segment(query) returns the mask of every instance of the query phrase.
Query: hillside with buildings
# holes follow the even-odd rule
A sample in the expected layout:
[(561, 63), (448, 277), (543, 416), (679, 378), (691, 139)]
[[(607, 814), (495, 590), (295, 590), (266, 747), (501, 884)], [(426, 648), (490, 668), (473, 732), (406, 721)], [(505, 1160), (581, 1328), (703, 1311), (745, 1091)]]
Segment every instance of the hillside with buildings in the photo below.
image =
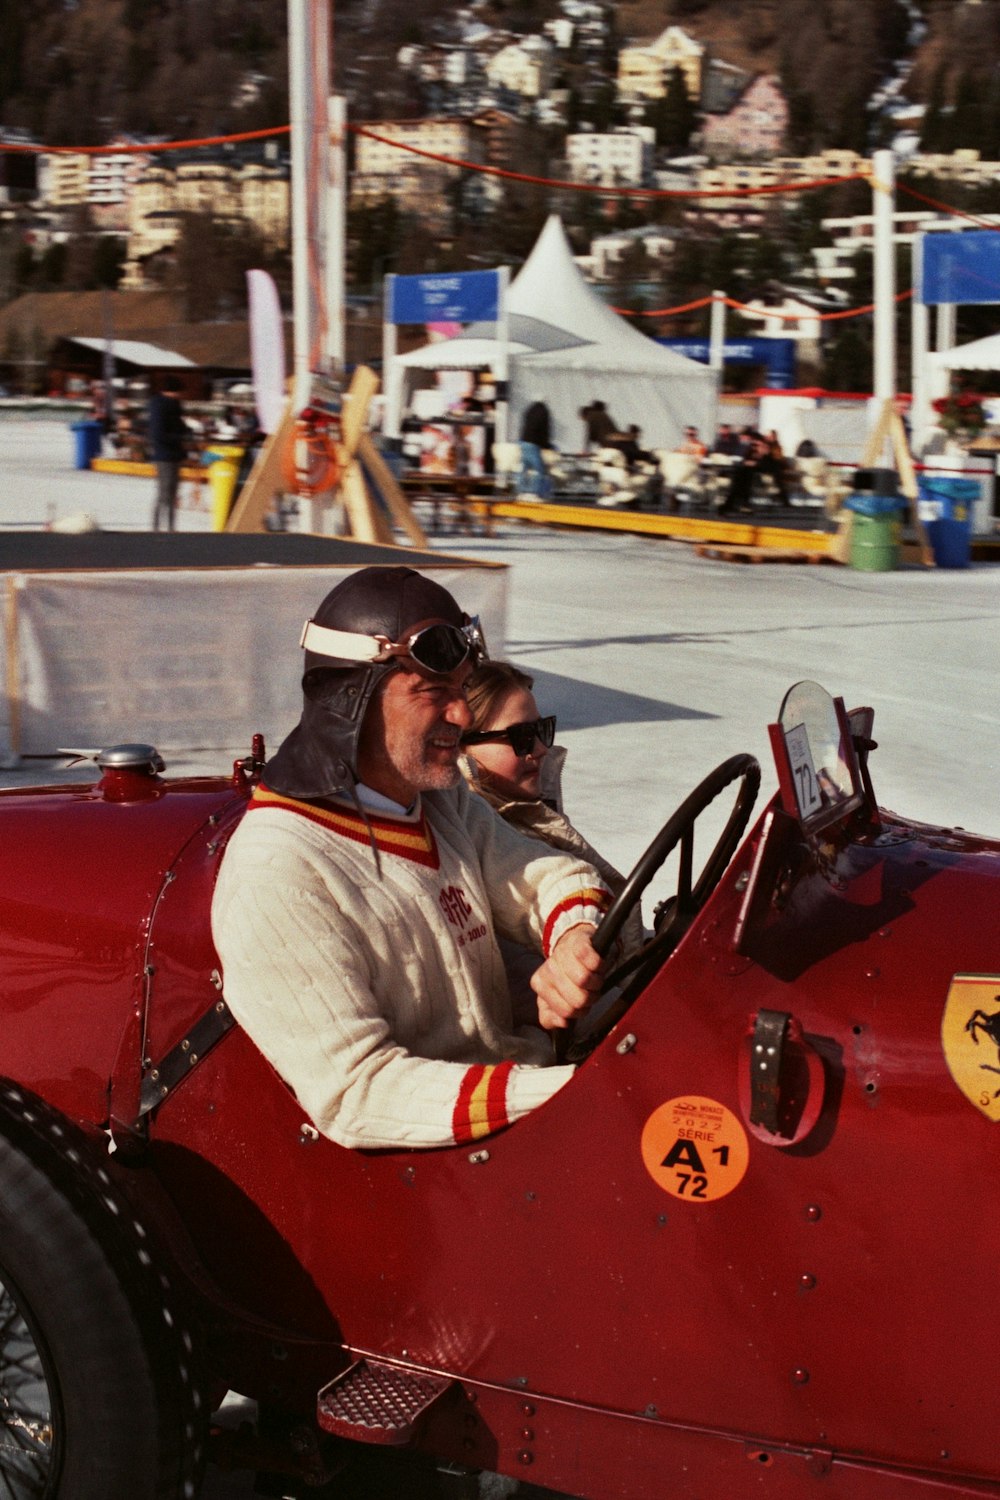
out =
[[(870, 188), (864, 178), (873, 149), (890, 142), (897, 149), (902, 182), (966, 211), (991, 213), (1000, 171), (1000, 0), (568, 0), (473, 0), (463, 8), (427, 0), (404, 8), (389, 0), (337, 0), (335, 73), (349, 110), (348, 281), (352, 308), (377, 308), (384, 274), (521, 263), (550, 211), (560, 213), (582, 265), (611, 302), (636, 313), (696, 301), (718, 286), (765, 310), (789, 299), (833, 310), (869, 295)], [(40, 295), (107, 288), (170, 292), (186, 321), (230, 321), (245, 315), (245, 269), (263, 265), (287, 294), (290, 197), (287, 137), (155, 151), (158, 141), (261, 129), (287, 121), (286, 0), (218, 0), (200, 6), (161, 0), (32, 0), (6, 0), (0, 11), (0, 302), (38, 311)], [(848, 384), (852, 328), (826, 338), (827, 361)], [(0, 335), (21, 349), (37, 338), (33, 328), (12, 313)], [(901, 247), (928, 209), (901, 200)], [(44, 145), (115, 145), (113, 152), (45, 151)], [(660, 331), (696, 334), (704, 313)], [(4, 141), (43, 148), (29, 155), (4, 150)], [(805, 190), (818, 179), (843, 179), (841, 186)]]

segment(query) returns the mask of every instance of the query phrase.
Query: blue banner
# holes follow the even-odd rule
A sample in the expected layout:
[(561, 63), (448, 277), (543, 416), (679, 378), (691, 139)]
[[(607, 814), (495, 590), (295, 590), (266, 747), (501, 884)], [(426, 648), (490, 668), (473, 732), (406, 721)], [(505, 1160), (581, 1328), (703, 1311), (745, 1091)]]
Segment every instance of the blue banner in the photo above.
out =
[(496, 321), (499, 315), (500, 272), (492, 271), (401, 276), (392, 277), (387, 319), (394, 324), (418, 324), (450, 322)]
[(922, 237), (922, 275), (918, 295), (924, 305), (950, 304), (981, 305), (1000, 303), (1000, 231), (972, 231), (927, 233)]
[[(723, 358), (726, 363), (748, 365), (766, 365), (766, 384), (775, 389), (785, 389), (793, 386), (795, 370), (795, 339), (752, 337), (740, 339), (725, 339), (723, 346)], [(710, 341), (706, 338), (679, 338), (658, 338), (654, 341), (686, 357), (707, 363), (710, 356)]]

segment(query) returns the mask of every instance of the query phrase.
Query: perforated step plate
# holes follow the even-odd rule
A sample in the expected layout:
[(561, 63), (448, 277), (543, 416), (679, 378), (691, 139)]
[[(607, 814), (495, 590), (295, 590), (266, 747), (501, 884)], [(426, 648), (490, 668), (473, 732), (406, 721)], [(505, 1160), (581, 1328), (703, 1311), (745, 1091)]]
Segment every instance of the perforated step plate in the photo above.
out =
[(320, 1391), (317, 1401), (317, 1420), (323, 1430), (351, 1440), (377, 1444), (405, 1445), (412, 1440), (421, 1421), (432, 1407), (457, 1383), (452, 1379), (363, 1359), (354, 1364)]

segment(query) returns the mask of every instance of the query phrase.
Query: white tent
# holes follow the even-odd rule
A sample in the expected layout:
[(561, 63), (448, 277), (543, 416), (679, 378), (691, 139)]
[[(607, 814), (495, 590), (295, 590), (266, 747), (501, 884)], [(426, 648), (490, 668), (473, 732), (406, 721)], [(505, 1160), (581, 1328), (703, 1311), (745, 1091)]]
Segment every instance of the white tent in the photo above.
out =
[(929, 355), (931, 365), (946, 369), (995, 371), (1000, 370), (1000, 333), (981, 338), (973, 342)]
[[(517, 437), (521, 413), (534, 399), (544, 399), (551, 411), (554, 443), (566, 452), (581, 449), (584, 433), (578, 410), (596, 398), (604, 400), (614, 420), (623, 427), (635, 422), (641, 427), (643, 444), (656, 447), (677, 445), (685, 425), (696, 425), (710, 438), (714, 426), (719, 373), (663, 347), (636, 331), (593, 292), (575, 263), (560, 219), (552, 214), (523, 267), (510, 286), (507, 300), (510, 434)], [(396, 359), (386, 375), (386, 432), (396, 433), (411, 391), (432, 380), (435, 371), (446, 369), (491, 370), (495, 376), (502, 363), (502, 350), (494, 325), (479, 323), (453, 339), (432, 343)]]

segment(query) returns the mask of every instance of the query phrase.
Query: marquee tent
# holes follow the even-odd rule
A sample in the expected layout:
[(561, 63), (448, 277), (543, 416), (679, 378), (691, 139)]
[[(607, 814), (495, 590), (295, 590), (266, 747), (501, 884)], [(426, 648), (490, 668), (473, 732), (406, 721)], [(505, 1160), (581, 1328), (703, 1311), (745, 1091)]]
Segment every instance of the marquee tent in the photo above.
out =
[[(646, 446), (676, 446), (686, 425), (693, 424), (710, 436), (714, 427), (718, 390), (718, 372), (654, 343), (622, 319), (588, 286), (574, 260), (560, 218), (552, 214), (507, 295), (510, 435), (517, 436), (521, 413), (534, 399), (544, 399), (551, 411), (554, 443), (566, 452), (580, 449), (584, 437), (578, 410), (596, 398), (603, 399), (617, 424), (639, 424)], [(395, 359), (386, 374), (386, 433), (398, 434), (401, 415), (415, 389), (432, 384), (438, 370), (490, 370), (496, 377), (504, 362), (498, 324), (472, 324), (458, 337), (430, 344)]]
[(1000, 333), (984, 337), (970, 343), (930, 355), (929, 360), (932, 365), (945, 369), (995, 371), (1000, 370)]

